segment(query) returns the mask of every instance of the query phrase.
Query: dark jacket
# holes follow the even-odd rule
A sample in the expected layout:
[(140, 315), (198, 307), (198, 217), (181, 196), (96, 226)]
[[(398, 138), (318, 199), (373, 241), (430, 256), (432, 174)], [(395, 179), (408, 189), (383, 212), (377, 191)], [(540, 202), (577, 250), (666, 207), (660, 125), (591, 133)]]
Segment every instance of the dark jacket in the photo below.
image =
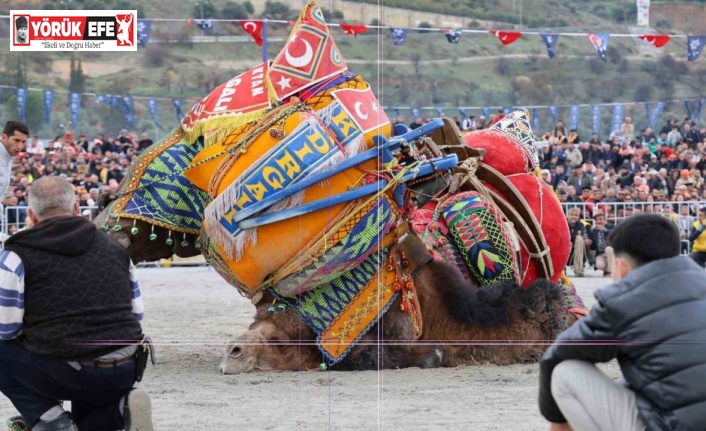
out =
[(567, 185), (573, 185), (576, 190), (577, 194), (580, 194), (584, 187), (592, 187), (592, 180), (590, 176), (584, 173), (581, 178), (574, 174), (570, 175), (567, 181)]
[(574, 359), (595, 363), (617, 359), (629, 388), (635, 392), (639, 413), (649, 431), (689, 430), (703, 430), (706, 425), (706, 332), (706, 279), (703, 269), (689, 257), (681, 256), (649, 263), (635, 270), (619, 281), (594, 293), (597, 301), (588, 315), (560, 335), (541, 360), (539, 404), (542, 415), (551, 422), (566, 422), (550, 391), (551, 377), (554, 367), (563, 360)]
[(123, 347), (119, 343), (140, 340), (142, 332), (140, 324), (132, 312), (133, 293), (130, 277), (130, 258), (126, 249), (104, 232), (99, 230), (90, 222), (80, 217), (55, 217), (43, 221), (30, 229), (19, 232), (6, 241), (5, 248), (16, 253), (21, 259), (25, 269), (25, 312), (21, 340), (29, 351), (37, 355), (58, 359), (74, 360), (95, 358)]
[(612, 229), (612, 225), (606, 225), (604, 231), (597, 230), (595, 227), (590, 230), (587, 237), (591, 240), (590, 249), (592, 250), (596, 250), (598, 254), (604, 253), (607, 245), (607, 238), (610, 233)]

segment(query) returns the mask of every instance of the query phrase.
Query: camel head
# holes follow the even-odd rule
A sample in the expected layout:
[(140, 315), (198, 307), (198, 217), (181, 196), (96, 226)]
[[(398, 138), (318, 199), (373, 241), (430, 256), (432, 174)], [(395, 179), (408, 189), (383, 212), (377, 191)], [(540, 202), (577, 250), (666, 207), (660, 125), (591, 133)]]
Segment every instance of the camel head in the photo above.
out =
[[(263, 295), (261, 299), (256, 305), (256, 316), (248, 331), (236, 339), (227, 344), (224, 358), (219, 367), (223, 374), (236, 374), (257, 371), (291, 371), (310, 370), (318, 368), (321, 362), (321, 355), (316, 344), (316, 337), (314, 332), (304, 323), (293, 309), (287, 308), (282, 311), (271, 312), (274, 298), (268, 293)], [(274, 304), (275, 309), (279, 308)]]
[(99, 200), (100, 213), (92, 222), (100, 229), (104, 229), (112, 237), (122, 245), (127, 248), (133, 263), (157, 261), (161, 259), (168, 258), (175, 254), (180, 257), (191, 257), (200, 254), (200, 250), (196, 248), (196, 236), (191, 234), (185, 236), (181, 233), (173, 232), (171, 236), (172, 240), (170, 245), (168, 240), (169, 236), (169, 229), (152, 225), (145, 221), (126, 218), (117, 219), (109, 217), (108, 212), (110, 203), (118, 197), (114, 194), (105, 194)]

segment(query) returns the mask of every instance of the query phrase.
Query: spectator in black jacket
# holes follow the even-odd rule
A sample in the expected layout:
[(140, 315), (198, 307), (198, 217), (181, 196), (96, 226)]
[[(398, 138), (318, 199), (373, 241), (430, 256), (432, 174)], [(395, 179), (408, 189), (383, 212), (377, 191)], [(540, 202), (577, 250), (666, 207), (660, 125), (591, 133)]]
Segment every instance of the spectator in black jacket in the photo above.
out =
[(603, 211), (598, 210), (593, 213), (594, 225), (588, 234), (588, 239), (590, 239), (589, 252), (589, 260), (594, 262), (595, 268), (603, 271), (603, 276), (611, 276), (613, 260), (613, 248), (608, 245), (607, 239), (614, 226), (607, 224), (606, 216)]
[(633, 184), (634, 179), (634, 175), (629, 169), (627, 164), (623, 164), (620, 168), (620, 175), (618, 179), (618, 182), (621, 188), (625, 189), (626, 188), (630, 188)]
[[(560, 335), (541, 360), (539, 404), (541, 413), (551, 423), (550, 430), (605, 430), (638, 431), (703, 430), (706, 423), (706, 345), (706, 284), (703, 269), (687, 256), (680, 256), (680, 238), (676, 226), (664, 217), (644, 214), (632, 217), (617, 225), (609, 237), (609, 243), (615, 250), (614, 284), (595, 292), (596, 302), (589, 314)], [(617, 359), (626, 383), (621, 385), (602, 373), (594, 364)]]
[(586, 161), (592, 162), (595, 166), (599, 166), (602, 159), (604, 159), (605, 155), (600, 142), (592, 142), (590, 147), (587, 152), (587, 157), (585, 157)]

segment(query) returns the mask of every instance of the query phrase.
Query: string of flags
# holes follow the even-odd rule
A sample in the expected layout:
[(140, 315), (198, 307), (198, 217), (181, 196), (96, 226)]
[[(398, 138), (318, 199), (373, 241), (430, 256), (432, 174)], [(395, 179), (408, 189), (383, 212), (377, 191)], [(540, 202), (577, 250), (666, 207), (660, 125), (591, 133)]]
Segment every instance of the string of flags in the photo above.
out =
[[(389, 29), (393, 43), (397, 46), (404, 46), (411, 31), (440, 32), (444, 35), (449, 43), (458, 44), (463, 34), (490, 34), (496, 37), (503, 46), (511, 45), (526, 35), (538, 35), (545, 46), (549, 58), (555, 59), (557, 46), (560, 36), (569, 37), (586, 37), (596, 51), (601, 60), (607, 61), (606, 55), (609, 42), (612, 37), (626, 37), (637, 38), (658, 48), (663, 48), (674, 38), (685, 38), (687, 42), (687, 56), (689, 61), (694, 61), (699, 58), (706, 43), (706, 35), (694, 35), (644, 34), (638, 35), (628, 34), (582, 33), (531, 31), (524, 32), (518, 31), (482, 30), (438, 28), (403, 27), (394, 27), (362, 24), (358, 23), (330, 23), (329, 27), (339, 27), (345, 34), (355, 36), (367, 33), (370, 29)], [(238, 22), (243, 30), (252, 37), (253, 41), (259, 46), (267, 45), (267, 35), (266, 22), (283, 23), (293, 25), (294, 21), (274, 20), (228, 20), (206, 19), (187, 19), (188, 23), (195, 25), (206, 33), (212, 32), (215, 22)], [(139, 19), (138, 24), (138, 39), (141, 45), (145, 46), (149, 40), (153, 21), (181, 21), (168, 19)]]
[[(411, 27), (394, 27), (382, 25), (369, 25), (358, 23), (328, 23), (328, 27), (338, 27), (346, 34), (356, 37), (361, 34), (365, 34), (371, 29), (389, 29), (394, 44), (398, 46), (404, 46), (411, 31), (422, 31), (426, 33), (441, 32), (451, 44), (459, 44), (463, 34), (490, 34), (495, 36), (503, 46), (507, 46), (528, 35), (538, 35), (545, 46), (549, 58), (555, 58), (558, 41), (560, 37), (580, 37), (587, 38), (603, 61), (606, 61), (606, 54), (610, 38), (637, 38), (658, 48), (663, 48), (673, 39), (686, 39), (687, 56), (689, 61), (695, 61), (700, 57), (706, 42), (706, 35), (660, 34), (589, 33), (571, 32), (525, 31), (508, 31), (490, 30)], [(187, 18), (186, 22), (198, 27), (206, 34), (211, 34), (216, 24), (221, 22), (238, 23), (245, 32), (252, 37), (253, 41), (266, 52), (268, 41), (268, 33), (267, 22), (294, 25), (294, 21), (258, 19), (248, 20), (220, 19), (203, 19)], [(150, 39), (153, 22), (184, 22), (184, 19), (161, 18), (152, 19), (138, 19), (137, 27), (139, 43), (143, 46), (147, 45)], [(0, 15), (4, 19), (10, 19), (10, 15)]]

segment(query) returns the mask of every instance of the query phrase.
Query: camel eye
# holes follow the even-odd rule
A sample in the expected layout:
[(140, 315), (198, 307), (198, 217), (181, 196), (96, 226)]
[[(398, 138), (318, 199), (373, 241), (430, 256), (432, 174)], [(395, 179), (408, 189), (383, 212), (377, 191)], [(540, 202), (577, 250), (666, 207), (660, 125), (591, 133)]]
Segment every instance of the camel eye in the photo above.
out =
[(279, 338), (280, 337), (273, 336), (268, 339), (268, 344), (273, 345), (278, 349), (283, 349), (287, 347), (287, 346), (284, 341)]

